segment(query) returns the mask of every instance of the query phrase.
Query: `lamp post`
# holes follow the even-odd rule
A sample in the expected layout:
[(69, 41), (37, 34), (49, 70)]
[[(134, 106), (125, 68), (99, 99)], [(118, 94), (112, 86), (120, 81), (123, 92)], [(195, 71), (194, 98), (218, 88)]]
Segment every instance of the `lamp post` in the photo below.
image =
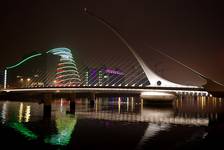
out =
[(7, 89), (7, 69), (5, 69), (4, 72), (4, 89)]

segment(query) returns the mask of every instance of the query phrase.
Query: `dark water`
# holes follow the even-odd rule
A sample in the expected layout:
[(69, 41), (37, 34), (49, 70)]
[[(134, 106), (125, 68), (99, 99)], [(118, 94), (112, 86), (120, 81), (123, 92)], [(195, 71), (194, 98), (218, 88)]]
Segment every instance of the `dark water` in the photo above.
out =
[(0, 101), (0, 149), (9, 149), (15, 147), (18, 149), (93, 149), (101, 150), (116, 149), (182, 149), (197, 149), (208, 148), (212, 149), (217, 148), (222, 149), (224, 145), (224, 99), (209, 97), (181, 96), (172, 105), (166, 106), (152, 105), (148, 104), (147, 106), (142, 104), (140, 98), (130, 97), (110, 97), (96, 98), (95, 105), (90, 105), (89, 100), (85, 98), (81, 99), (75, 99), (75, 103), (64, 98), (60, 98), (52, 100), (51, 105), (40, 103), (38, 99), (31, 102), (26, 100), (16, 101)]

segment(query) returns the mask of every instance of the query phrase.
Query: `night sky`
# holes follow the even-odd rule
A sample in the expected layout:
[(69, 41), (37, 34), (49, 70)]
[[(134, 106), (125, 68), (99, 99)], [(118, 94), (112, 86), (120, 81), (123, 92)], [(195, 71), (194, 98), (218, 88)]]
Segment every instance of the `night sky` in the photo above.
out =
[(38, 0), (6, 0), (0, 3), (0, 9), (1, 25), (0, 23), (1, 43), (0, 68), (2, 69), (6, 66), (13, 64), (18, 61), (24, 56), (35, 51), (45, 51), (52, 48), (61, 47), (66, 47), (77, 51), (77, 53), (84, 54), (89, 57), (104, 57), (111, 53), (124, 56), (128, 49), (104, 26), (89, 16), (83, 13), (81, 9), (86, 8), (90, 11), (103, 18), (115, 26), (135, 49), (142, 56), (149, 66), (157, 63), (161, 63), (161, 67), (165, 67), (165, 75), (168, 79), (175, 80), (190, 80), (192, 77), (187, 70), (163, 57), (155, 53), (150, 47), (158, 49), (175, 58), (205, 75), (220, 82), (224, 83), (224, 64), (223, 60), (224, 56), (224, 23), (223, 19), (224, 9), (221, 2), (213, 0), (130, 0), (114, 0), (110, 1), (102, 0), (62, 0), (58, 1)]

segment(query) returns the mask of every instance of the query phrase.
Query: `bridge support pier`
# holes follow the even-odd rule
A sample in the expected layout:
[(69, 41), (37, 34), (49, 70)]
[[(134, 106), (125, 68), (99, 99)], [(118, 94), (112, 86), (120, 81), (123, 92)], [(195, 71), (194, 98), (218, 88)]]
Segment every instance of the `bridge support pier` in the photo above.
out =
[(75, 105), (76, 94), (74, 93), (69, 95), (70, 105), (70, 113), (74, 114), (75, 113), (75, 109), (76, 103)]
[(90, 105), (93, 106), (94, 106), (95, 100), (95, 93), (90, 93)]
[(52, 94), (44, 94), (43, 104), (44, 104), (43, 108), (44, 106), (43, 110), (44, 112), (43, 117), (46, 118), (50, 118), (51, 116), (51, 112), (52, 108), (51, 104), (52, 100)]

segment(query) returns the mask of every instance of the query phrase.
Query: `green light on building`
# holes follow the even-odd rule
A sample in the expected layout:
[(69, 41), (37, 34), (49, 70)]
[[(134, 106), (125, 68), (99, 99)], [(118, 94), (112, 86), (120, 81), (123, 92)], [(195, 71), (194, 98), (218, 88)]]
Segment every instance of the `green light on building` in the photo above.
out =
[(35, 57), (37, 57), (43, 54), (39, 53), (28, 57), (24, 59), (18, 63), (12, 66), (8, 67), (6, 67), (6, 69), (10, 69), (15, 68), (21, 65), (31, 59)]

